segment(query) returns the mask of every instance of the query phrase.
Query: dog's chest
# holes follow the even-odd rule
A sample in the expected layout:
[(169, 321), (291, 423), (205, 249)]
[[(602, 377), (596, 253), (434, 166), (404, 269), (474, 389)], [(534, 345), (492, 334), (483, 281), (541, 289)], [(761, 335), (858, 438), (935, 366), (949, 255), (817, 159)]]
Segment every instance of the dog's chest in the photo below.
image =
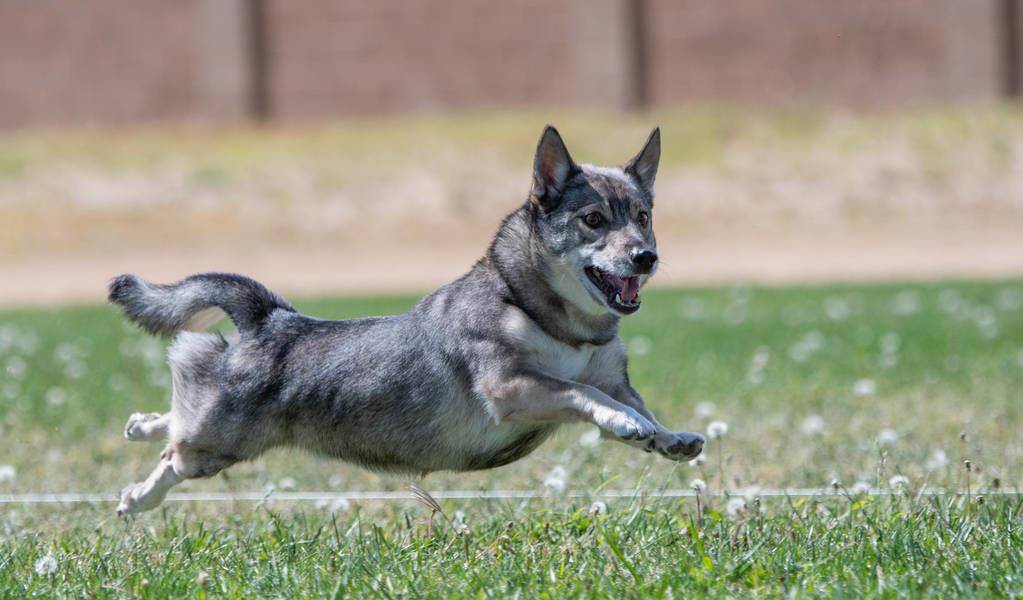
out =
[(503, 324), (506, 332), (519, 348), (530, 366), (557, 377), (570, 380), (575, 379), (585, 372), (591, 361), (596, 347), (586, 344), (576, 347), (565, 344), (550, 336), (518, 309), (512, 309), (507, 314)]

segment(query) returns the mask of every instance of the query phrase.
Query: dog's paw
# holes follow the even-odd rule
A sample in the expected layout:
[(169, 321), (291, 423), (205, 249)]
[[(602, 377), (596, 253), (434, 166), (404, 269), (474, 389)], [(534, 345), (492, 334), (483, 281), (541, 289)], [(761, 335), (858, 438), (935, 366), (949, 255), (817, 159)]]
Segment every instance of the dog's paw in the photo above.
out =
[(688, 432), (679, 432), (669, 434), (655, 439), (651, 448), (667, 458), (678, 461), (693, 459), (701, 453), (706, 439), (701, 434)]
[(648, 420), (629, 408), (628, 412), (622, 411), (616, 411), (608, 416), (606, 423), (602, 424), (602, 428), (618, 439), (633, 442), (642, 441), (652, 438), (656, 433), (656, 427)]
[(131, 441), (145, 441), (148, 437), (148, 433), (144, 425), (161, 417), (161, 413), (133, 413), (129, 418), (124, 429), (124, 437)]
[(154, 509), (160, 504), (162, 497), (157, 498), (150, 494), (145, 494), (144, 482), (130, 484), (123, 488), (120, 495), (120, 500), (116, 510), (117, 517), (124, 517)]

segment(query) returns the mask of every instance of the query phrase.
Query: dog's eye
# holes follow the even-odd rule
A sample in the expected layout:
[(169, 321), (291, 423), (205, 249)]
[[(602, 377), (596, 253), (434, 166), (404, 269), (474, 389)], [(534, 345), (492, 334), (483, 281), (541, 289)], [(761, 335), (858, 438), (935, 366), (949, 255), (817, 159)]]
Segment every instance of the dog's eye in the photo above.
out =
[(597, 228), (601, 226), (604, 222), (604, 218), (602, 214), (598, 212), (593, 212), (586, 214), (583, 218), (585, 224), (591, 228)]
[(643, 227), (647, 226), (649, 222), (649, 214), (646, 212), (640, 212), (637, 216), (637, 220), (639, 224)]

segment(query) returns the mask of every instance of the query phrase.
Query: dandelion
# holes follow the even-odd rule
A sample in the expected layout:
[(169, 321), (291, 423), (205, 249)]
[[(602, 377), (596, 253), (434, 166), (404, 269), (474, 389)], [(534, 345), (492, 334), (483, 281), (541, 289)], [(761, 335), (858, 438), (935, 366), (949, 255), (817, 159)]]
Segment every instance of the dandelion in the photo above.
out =
[(841, 481), (836, 478), (832, 478), (830, 481), (830, 486), (833, 490), (838, 491), (842, 486)]
[(579, 441), (580, 446), (590, 448), (594, 447), (599, 443), (601, 436), (600, 431), (594, 428), (585, 432), (580, 436)]
[(866, 378), (857, 380), (854, 384), (853, 389), (854, 394), (861, 397), (874, 395), (876, 392), (876, 384), (874, 380)]
[(841, 321), (848, 317), (851, 311), (848, 303), (845, 299), (838, 297), (831, 297), (825, 300), (825, 312), (829, 318), (835, 321)]
[(824, 427), (824, 421), (822, 417), (818, 415), (808, 415), (803, 421), (801, 428), (805, 435), (815, 435), (821, 432)]
[(703, 304), (698, 298), (684, 298), (679, 305), (681, 315), (688, 320), (698, 320), (702, 319), (704, 314)]
[(890, 332), (883, 334), (879, 342), (883, 353), (894, 353), (899, 350), (901, 343), (901, 337), (895, 332)]
[(920, 296), (918, 292), (906, 290), (898, 293), (895, 298), (893, 305), (893, 314), (900, 316), (907, 316), (918, 312), (921, 304)]
[(589, 510), (590, 514), (597, 515), (606, 514), (608, 509), (606, 503), (602, 501), (594, 501), (590, 506)]
[(0, 483), (10, 483), (15, 481), (16, 477), (16, 470), (14, 466), (7, 464), (3, 464), (5, 465), (0, 465)]
[(564, 468), (560, 466), (555, 466), (546, 477), (543, 482), (543, 486), (554, 493), (562, 493), (566, 487), (566, 472)]
[(728, 424), (722, 421), (718, 420), (708, 424), (707, 433), (711, 439), (721, 439), (728, 433)]
[(706, 462), (706, 458), (705, 454), (701, 454), (694, 458), (689, 461), (688, 460), (688, 464), (693, 467), (698, 467), (702, 465)]
[(1003, 311), (1012, 311), (1019, 310), (1023, 305), (1023, 291), (1015, 288), (1006, 288), (999, 291), (996, 295), (996, 303), (999, 309)]
[(891, 477), (889, 481), (889, 486), (892, 488), (900, 489), (905, 487), (909, 485), (909, 480), (906, 476), (900, 475), (896, 475)]
[(728, 500), (726, 504), (726, 512), (730, 517), (734, 517), (745, 511), (747, 506), (746, 502), (743, 498), (735, 497)]
[(858, 481), (850, 487), (850, 491), (853, 495), (857, 495), (869, 493), (872, 488), (868, 482), (864, 481)]
[(638, 356), (644, 356), (650, 353), (652, 349), (652, 342), (648, 337), (642, 336), (634, 336), (629, 343), (629, 352)]
[(930, 456), (925, 463), (925, 467), (929, 470), (936, 470), (941, 469), (947, 466), (949, 462), (947, 455), (942, 449), (934, 449)]
[(45, 395), (46, 402), (51, 406), (61, 406), (66, 402), (67, 394), (62, 388), (56, 387), (48, 389)]
[(55, 573), (59, 569), (59, 564), (56, 558), (52, 554), (48, 554), (36, 560), (34, 567), (38, 576), (49, 576)]
[[(697, 418), (708, 418), (714, 415), (716, 408), (713, 402), (708, 401), (704, 401), (697, 404), (695, 411)], [(1021, 357), (1023, 357), (1023, 353), (1021, 353)]]
[(12, 379), (19, 380), (23, 378), (27, 371), (28, 365), (26, 361), (19, 356), (13, 356), (6, 362), (6, 372)]
[(698, 494), (703, 494), (706, 490), (706, 483), (701, 479), (697, 478), (692, 480), (689, 485)]
[(894, 429), (886, 428), (880, 431), (877, 437), (877, 440), (880, 445), (890, 446), (895, 444), (899, 437), (898, 433)]
[(297, 486), (296, 480), (290, 477), (285, 477), (278, 482), (278, 486), (283, 490), (294, 490)]

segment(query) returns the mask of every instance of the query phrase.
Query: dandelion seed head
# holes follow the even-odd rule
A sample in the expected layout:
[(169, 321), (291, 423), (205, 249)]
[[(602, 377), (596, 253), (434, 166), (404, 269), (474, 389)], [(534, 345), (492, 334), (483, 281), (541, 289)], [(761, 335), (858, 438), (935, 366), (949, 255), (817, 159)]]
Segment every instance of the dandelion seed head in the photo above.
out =
[(851, 486), (850, 491), (853, 495), (858, 495), (868, 493), (871, 491), (871, 486), (868, 482), (862, 481), (858, 481)]
[(597, 446), (601, 438), (600, 430), (594, 428), (585, 432), (580, 436), (579, 441), (580, 446), (590, 448)]
[[(697, 418), (710, 418), (714, 413), (716, 409), (715, 404), (709, 401), (703, 401), (696, 404), (695, 413)], [(1020, 356), (1023, 356), (1022, 352)]]
[(853, 389), (854, 395), (862, 397), (875, 395), (876, 391), (876, 383), (874, 380), (867, 378), (858, 379), (854, 384)]
[(885, 428), (880, 431), (877, 437), (877, 440), (880, 445), (885, 445), (890, 446), (896, 443), (899, 437), (898, 432), (890, 428)]
[(732, 497), (726, 504), (726, 512), (730, 517), (734, 517), (744, 512), (747, 507), (746, 501), (740, 497)]
[(59, 564), (56, 558), (52, 554), (48, 554), (36, 560), (34, 567), (38, 576), (50, 576), (58, 570)]
[(706, 455), (701, 453), (701, 454), (687, 462), (691, 467), (698, 467), (702, 465), (706, 462)]
[(295, 479), (290, 477), (286, 477), (281, 479), (278, 483), (278, 487), (283, 490), (293, 490), (297, 487), (297, 483)]
[(590, 514), (597, 515), (606, 514), (608, 510), (606, 503), (602, 501), (594, 501), (590, 506), (589, 510)]
[(699, 494), (705, 493), (707, 487), (705, 481), (698, 478), (694, 479), (690, 482), (690, 487), (694, 490)]
[(823, 431), (824, 427), (824, 421), (822, 417), (818, 415), (808, 415), (803, 421), (801, 426), (802, 432), (806, 435), (816, 435)]
[(629, 341), (628, 348), (630, 353), (639, 356), (643, 356), (647, 355), (651, 352), (653, 345), (650, 339), (645, 336), (635, 336)]
[(5, 369), (8, 376), (15, 380), (19, 380), (23, 378), (27, 372), (28, 368), (27, 362), (19, 356), (13, 356), (7, 360)]
[(17, 474), (14, 466), (9, 464), (0, 465), (0, 483), (6, 483), (15, 482)]
[(941, 449), (934, 449), (924, 465), (929, 470), (936, 470), (944, 468), (949, 464), (949, 460), (945, 451)]
[(902, 475), (895, 475), (889, 479), (889, 486), (893, 488), (903, 488), (909, 485), (909, 480), (906, 476)]
[(893, 304), (893, 314), (900, 316), (906, 316), (914, 314), (919, 311), (921, 305), (920, 294), (911, 290), (906, 290), (898, 293), (895, 297)]
[(708, 424), (707, 435), (712, 439), (721, 439), (728, 433), (728, 424), (722, 421), (718, 420)]
[(564, 468), (559, 465), (554, 467), (545, 478), (542, 485), (549, 490), (556, 493), (560, 493), (565, 490), (567, 482), (567, 474)]

